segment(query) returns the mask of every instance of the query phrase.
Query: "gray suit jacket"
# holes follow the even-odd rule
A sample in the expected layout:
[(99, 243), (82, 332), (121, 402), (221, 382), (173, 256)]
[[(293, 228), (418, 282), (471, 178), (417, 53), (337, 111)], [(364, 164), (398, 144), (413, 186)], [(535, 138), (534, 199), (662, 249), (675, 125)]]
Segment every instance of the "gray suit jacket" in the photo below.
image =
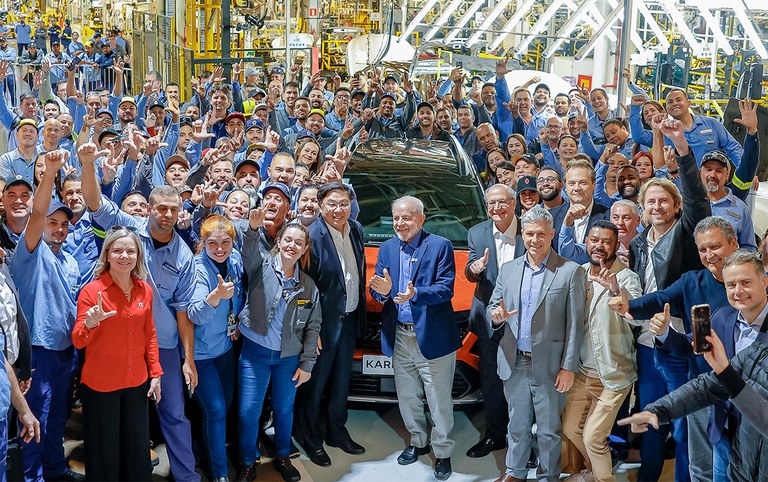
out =
[[(560, 368), (575, 372), (579, 370), (581, 344), (583, 340), (586, 312), (586, 274), (580, 266), (551, 251), (545, 270), (543, 282), (531, 324), (532, 350), (532, 368), (534, 377), (538, 383), (553, 383)], [(520, 308), (520, 293), (526, 255), (504, 264), (500, 269), (495, 288), (487, 310), (487, 318), (490, 330), (504, 330), (499, 346), (509, 366), (514, 367), (517, 354), (517, 335), (519, 331), (519, 314), (512, 315), (504, 324), (494, 328), (490, 314), (504, 300), (506, 309), (510, 311)], [(499, 374), (504, 380), (509, 377), (500, 369)]]

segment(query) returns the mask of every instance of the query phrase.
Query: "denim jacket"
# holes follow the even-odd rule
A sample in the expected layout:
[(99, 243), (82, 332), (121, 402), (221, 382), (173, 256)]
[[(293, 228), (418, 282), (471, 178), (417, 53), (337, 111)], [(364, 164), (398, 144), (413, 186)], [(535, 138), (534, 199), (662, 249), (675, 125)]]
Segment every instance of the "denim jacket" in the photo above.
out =
[[(264, 256), (259, 248), (261, 241), (261, 230), (254, 231), (249, 228), (243, 234), (243, 262), (248, 281), (248, 291), (246, 305), (240, 315), (240, 323), (256, 333), (266, 335), (277, 301), (284, 293), (274, 268), (275, 260), (273, 256)], [(291, 292), (283, 322), (281, 346), (281, 357), (299, 355), (299, 368), (310, 373), (317, 357), (316, 349), (322, 318), (318, 291), (313, 280), (303, 270), (299, 275), (299, 283), (296, 289)]]

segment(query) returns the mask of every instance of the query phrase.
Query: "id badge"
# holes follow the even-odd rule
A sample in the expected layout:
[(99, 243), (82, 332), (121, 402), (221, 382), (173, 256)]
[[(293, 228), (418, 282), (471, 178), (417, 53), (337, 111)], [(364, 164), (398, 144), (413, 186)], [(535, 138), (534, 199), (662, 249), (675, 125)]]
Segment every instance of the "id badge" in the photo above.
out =
[(235, 336), (237, 327), (235, 317), (233, 313), (229, 313), (228, 315), (227, 324), (227, 336)]

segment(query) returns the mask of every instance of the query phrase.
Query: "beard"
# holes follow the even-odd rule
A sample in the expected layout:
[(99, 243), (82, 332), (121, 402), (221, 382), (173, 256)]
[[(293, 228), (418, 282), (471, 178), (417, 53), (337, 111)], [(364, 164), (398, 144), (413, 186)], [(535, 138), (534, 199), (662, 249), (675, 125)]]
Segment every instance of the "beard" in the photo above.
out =
[(542, 201), (550, 202), (556, 199), (560, 193), (560, 190), (554, 189), (548, 194), (543, 193), (545, 192), (539, 191), (539, 194)]
[[(615, 251), (611, 256), (606, 258), (602, 260), (605, 265), (609, 264), (615, 260), (617, 258)], [(593, 258), (591, 254), (590, 253), (589, 260), (590, 264), (596, 266), (600, 266), (600, 260), (597, 260)]]
[(639, 192), (638, 188), (633, 185), (627, 184), (618, 189), (620, 194), (623, 199), (627, 199), (636, 198)]

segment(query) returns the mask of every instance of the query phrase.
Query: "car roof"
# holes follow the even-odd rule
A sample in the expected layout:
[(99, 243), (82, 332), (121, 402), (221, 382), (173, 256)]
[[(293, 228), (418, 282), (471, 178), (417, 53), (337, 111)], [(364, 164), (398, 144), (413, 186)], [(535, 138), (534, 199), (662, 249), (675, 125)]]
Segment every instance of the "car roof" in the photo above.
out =
[[(374, 139), (358, 147), (355, 151), (348, 167), (348, 171), (360, 173), (394, 170), (404, 173), (412, 170), (430, 172), (434, 175), (450, 172), (454, 175), (475, 177), (473, 165), (464, 153), (453, 142), (418, 139)], [(415, 165), (412, 161), (419, 161)]]

